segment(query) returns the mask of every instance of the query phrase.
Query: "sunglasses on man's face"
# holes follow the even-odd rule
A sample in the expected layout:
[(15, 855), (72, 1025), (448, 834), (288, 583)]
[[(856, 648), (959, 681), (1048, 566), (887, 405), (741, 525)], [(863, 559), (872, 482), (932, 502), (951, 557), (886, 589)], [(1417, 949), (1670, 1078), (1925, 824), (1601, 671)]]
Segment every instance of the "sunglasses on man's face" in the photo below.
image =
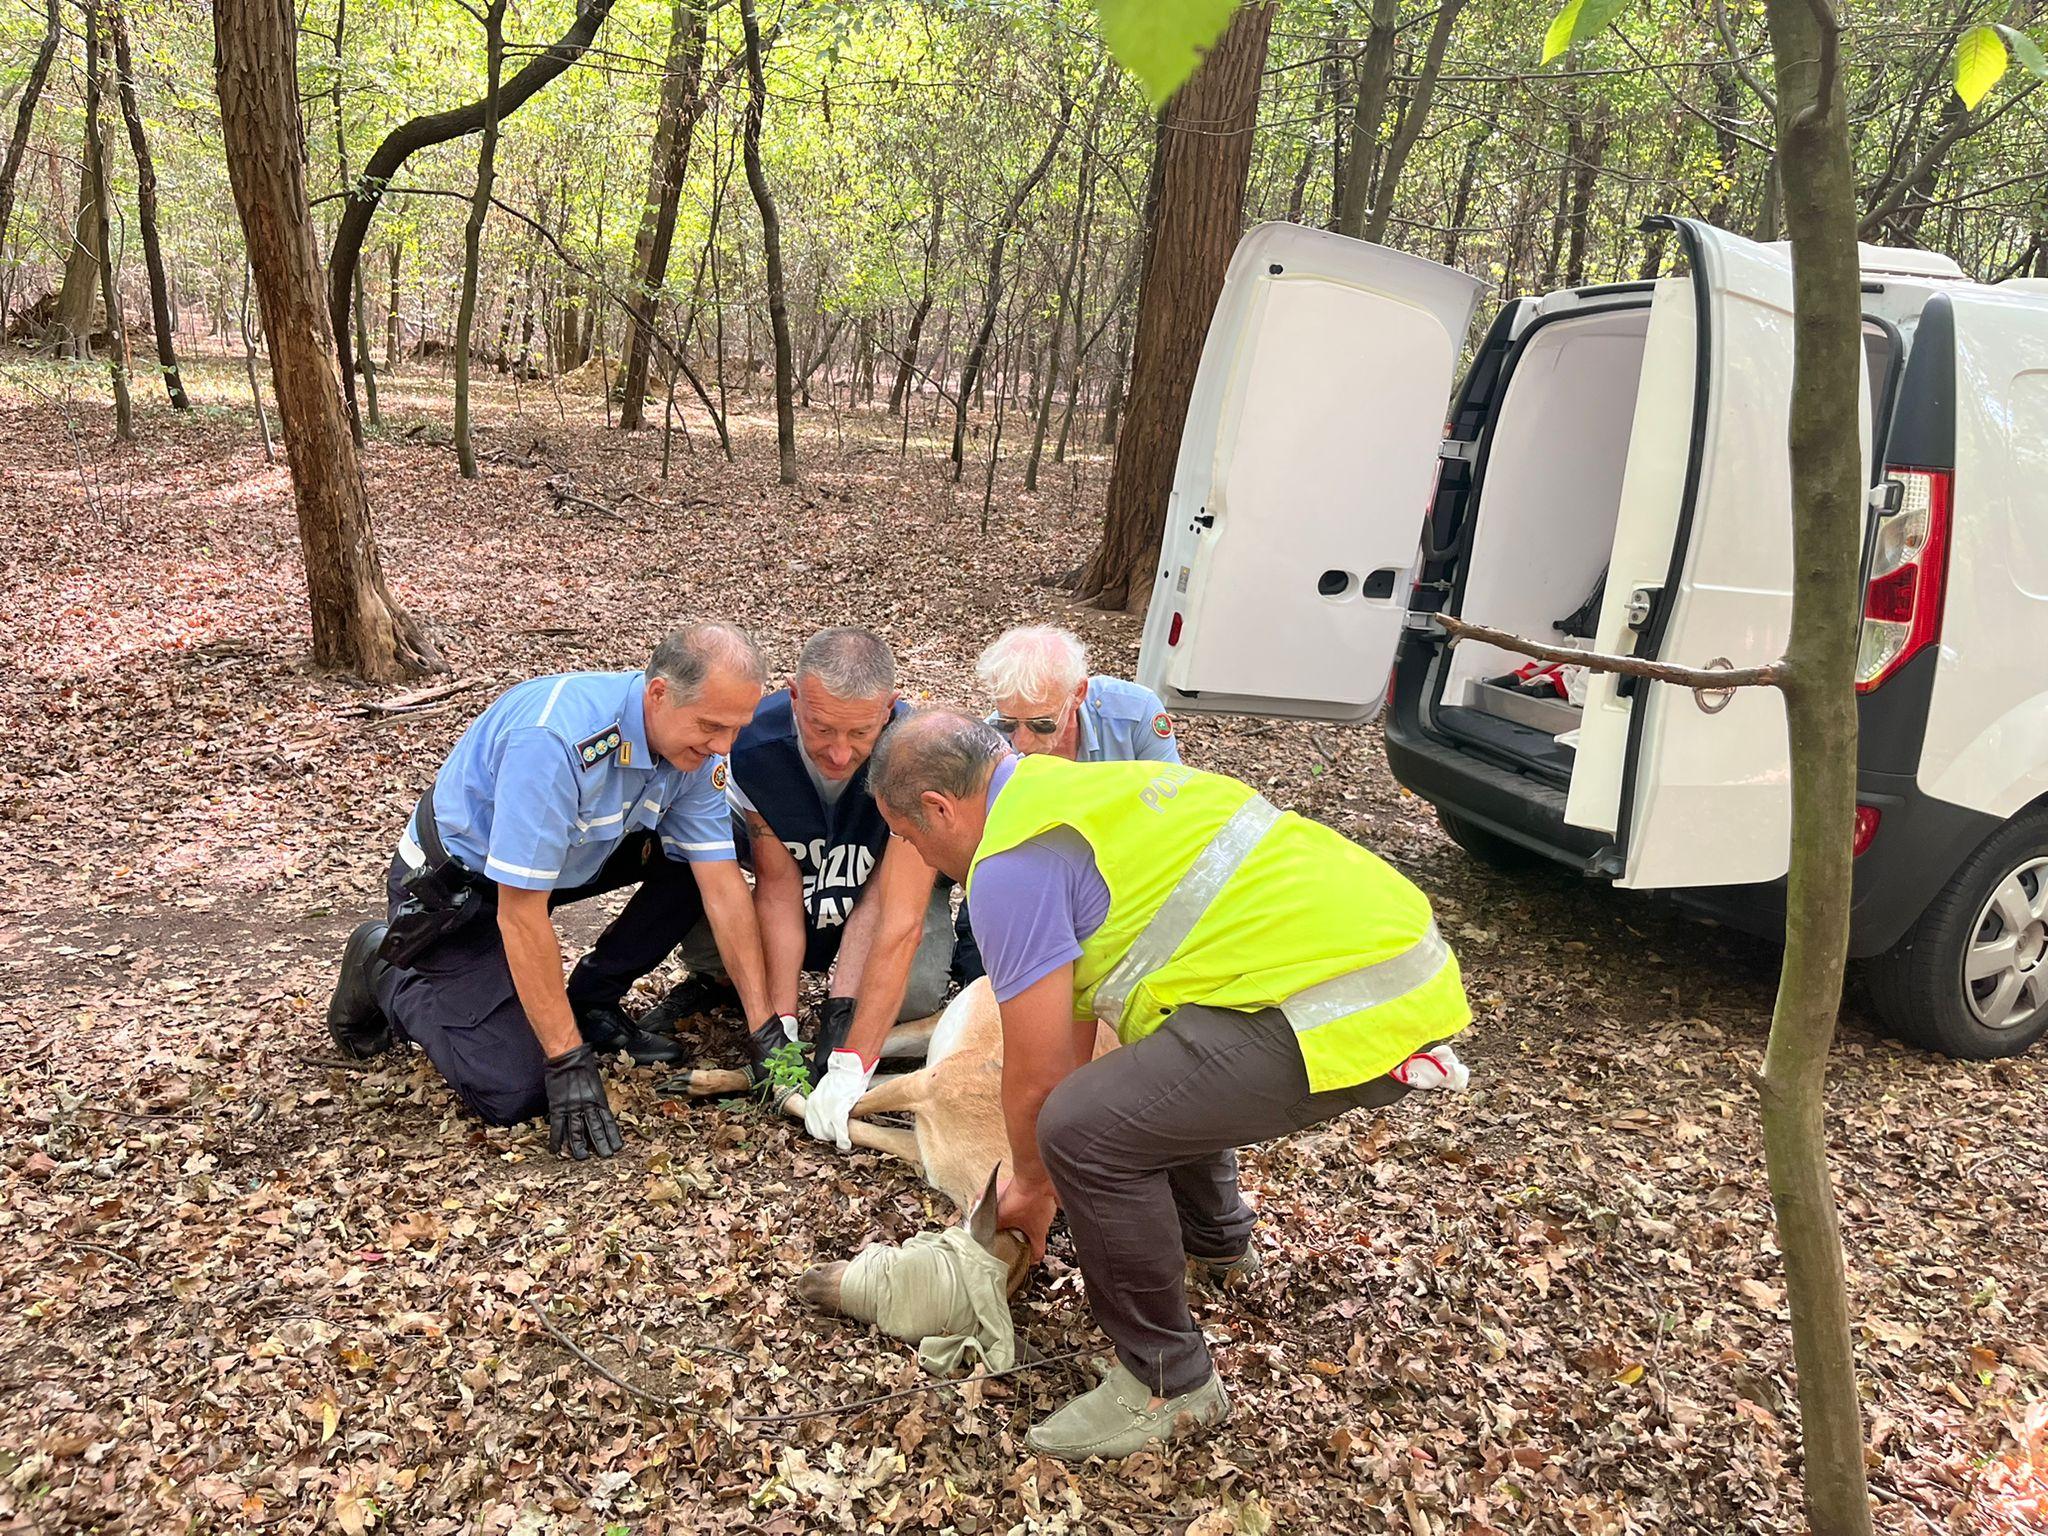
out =
[(1064, 718), (1064, 714), (1053, 717), (1014, 717), (995, 713), (987, 717), (987, 723), (1002, 735), (1011, 737), (1021, 727), (1040, 737), (1053, 737), (1060, 729)]

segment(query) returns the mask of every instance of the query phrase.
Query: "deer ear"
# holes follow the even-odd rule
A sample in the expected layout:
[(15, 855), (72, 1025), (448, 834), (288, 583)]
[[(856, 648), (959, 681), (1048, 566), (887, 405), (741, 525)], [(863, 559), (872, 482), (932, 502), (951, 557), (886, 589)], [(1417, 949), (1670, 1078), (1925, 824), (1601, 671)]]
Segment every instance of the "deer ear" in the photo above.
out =
[(970, 1238), (981, 1248), (992, 1251), (992, 1246), (997, 1230), (1000, 1163), (992, 1168), (983, 1192), (970, 1209), (967, 1222)]

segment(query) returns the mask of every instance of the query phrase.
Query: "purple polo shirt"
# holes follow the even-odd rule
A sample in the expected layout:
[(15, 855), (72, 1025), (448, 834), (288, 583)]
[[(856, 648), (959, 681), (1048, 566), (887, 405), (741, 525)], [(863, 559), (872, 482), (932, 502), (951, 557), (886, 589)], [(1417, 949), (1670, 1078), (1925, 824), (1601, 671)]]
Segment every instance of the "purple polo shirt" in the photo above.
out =
[[(1087, 840), (1072, 827), (1059, 826), (981, 861), (974, 872), (968, 899), (970, 921), (996, 999), (1005, 1003), (1059, 967), (1080, 957), (1083, 941), (1101, 926), (1109, 911), (1110, 897)], [(1007, 785), (1018, 761), (1007, 754), (992, 774), (987, 800), (991, 807)]]

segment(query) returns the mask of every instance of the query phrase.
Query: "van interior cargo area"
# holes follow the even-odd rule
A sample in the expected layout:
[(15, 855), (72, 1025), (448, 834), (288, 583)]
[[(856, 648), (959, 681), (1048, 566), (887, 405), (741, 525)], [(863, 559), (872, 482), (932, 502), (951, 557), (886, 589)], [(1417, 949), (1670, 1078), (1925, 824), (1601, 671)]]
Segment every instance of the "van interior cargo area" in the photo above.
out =
[[(1459, 539), (1467, 554), (1454, 612), (1469, 621), (1552, 645), (1591, 649), (1619, 516), (1651, 310), (1647, 298), (1539, 319), (1524, 335), (1491, 422), (1483, 473)], [(1494, 645), (1468, 640), (1452, 648), (1440, 675), (1433, 720), (1442, 734), (1564, 787), (1570, 785), (1582, 712), (1561, 675)], [(1894, 339), (1883, 326), (1865, 325), (1873, 420), (1879, 420)]]
[[(1461, 537), (1467, 556), (1458, 611), (1471, 621), (1554, 645), (1590, 644), (1590, 638), (1572, 639), (1559, 626), (1591, 632), (1586, 609), (1597, 619), (1597, 596), (1613, 545), (1650, 311), (1645, 301), (1625, 307), (1540, 320), (1523, 339), (1492, 424), (1482, 482)], [(1434, 716), (1441, 731), (1492, 754), (1510, 757), (1561, 783), (1569, 781), (1581, 710), (1549, 684), (1503, 682), (1525, 666), (1526, 658), (1481, 642), (1465, 641), (1451, 650)]]

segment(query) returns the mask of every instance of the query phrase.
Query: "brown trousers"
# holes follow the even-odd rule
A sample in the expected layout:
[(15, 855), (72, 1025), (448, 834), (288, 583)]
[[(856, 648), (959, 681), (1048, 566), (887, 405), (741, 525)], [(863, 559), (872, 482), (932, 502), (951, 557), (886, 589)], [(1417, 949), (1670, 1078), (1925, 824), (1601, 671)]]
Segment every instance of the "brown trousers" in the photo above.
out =
[(1069, 1075), (1047, 1098), (1038, 1121), (1038, 1144), (1076, 1243), (1091, 1310), (1125, 1366), (1163, 1398), (1193, 1389), (1212, 1373), (1212, 1363), (1184, 1296), (1186, 1255), (1231, 1259), (1246, 1252), (1256, 1217), (1240, 1196), (1235, 1148), (1278, 1138), (1357, 1108), (1387, 1106), (1410, 1090), (1386, 1076), (1342, 1090), (1311, 1094), (1292, 1028), (1278, 1008), (1249, 1013), (1189, 1005), (1178, 1010), (1144, 1041), (1108, 1053)]

